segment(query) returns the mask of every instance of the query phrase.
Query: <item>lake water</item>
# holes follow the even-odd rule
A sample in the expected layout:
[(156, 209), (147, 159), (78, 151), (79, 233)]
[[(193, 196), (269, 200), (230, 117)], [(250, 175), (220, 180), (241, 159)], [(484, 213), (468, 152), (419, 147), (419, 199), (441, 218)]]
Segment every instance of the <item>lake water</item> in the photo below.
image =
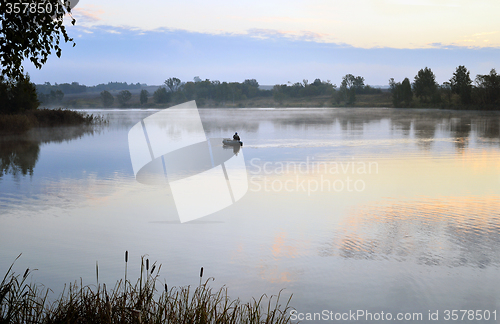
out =
[(34, 130), (25, 136), (0, 137), (0, 155), (3, 174), (0, 178), (0, 273), (4, 274), (14, 259), (22, 253), (14, 268), (20, 274), (28, 267), (37, 269), (30, 279), (51, 288), (57, 296), (65, 284), (82, 278), (84, 284), (96, 284), (95, 263), (99, 263), (99, 281), (112, 285), (124, 275), (124, 251), (129, 250), (129, 278), (138, 278), (142, 254), (161, 265), (161, 280), (172, 286), (198, 285), (200, 267), (204, 266), (204, 278), (214, 277), (213, 287), (227, 285), (230, 296), (245, 301), (263, 294), (277, 294), (282, 288), (285, 299), (293, 293), (291, 305), (300, 313), (331, 311), (339, 314), (362, 311), (374, 314), (421, 313), (425, 323), (430, 314), (439, 311), (439, 322), (445, 321), (446, 310), (487, 310), (500, 319), (500, 113), (391, 109), (304, 109), (199, 109), (207, 138), (229, 137), (237, 130), (244, 143), (240, 156), (244, 156), (249, 188), (245, 196), (227, 208), (191, 222), (180, 223), (170, 188), (144, 185), (135, 180), (128, 145), (128, 131), (137, 123), (160, 110), (113, 110), (91, 111), (106, 116), (110, 122), (103, 126)]

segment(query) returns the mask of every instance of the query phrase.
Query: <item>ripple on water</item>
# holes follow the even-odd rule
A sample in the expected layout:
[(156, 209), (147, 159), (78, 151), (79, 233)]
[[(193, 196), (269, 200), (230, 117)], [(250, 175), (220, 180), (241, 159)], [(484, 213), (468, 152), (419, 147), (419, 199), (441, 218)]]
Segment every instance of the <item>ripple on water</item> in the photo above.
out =
[(353, 209), (345, 220), (340, 224), (334, 239), (323, 244), (319, 254), (326, 256), (337, 256), (352, 259), (411, 261), (421, 265), (455, 267), (465, 266), (478, 268), (495, 267), (500, 266), (500, 196), (487, 196), (485, 197), (456, 197), (428, 198), (422, 197), (418, 199), (402, 201), (385, 201)]

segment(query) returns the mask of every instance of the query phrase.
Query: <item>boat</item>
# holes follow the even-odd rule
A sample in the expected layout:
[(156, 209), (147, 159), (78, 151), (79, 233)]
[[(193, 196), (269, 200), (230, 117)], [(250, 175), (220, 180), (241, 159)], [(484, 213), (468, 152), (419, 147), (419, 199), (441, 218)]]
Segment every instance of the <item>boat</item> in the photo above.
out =
[(222, 141), (222, 143), (225, 145), (238, 146), (243, 146), (243, 142), (241, 141), (235, 140), (228, 138), (224, 138)]

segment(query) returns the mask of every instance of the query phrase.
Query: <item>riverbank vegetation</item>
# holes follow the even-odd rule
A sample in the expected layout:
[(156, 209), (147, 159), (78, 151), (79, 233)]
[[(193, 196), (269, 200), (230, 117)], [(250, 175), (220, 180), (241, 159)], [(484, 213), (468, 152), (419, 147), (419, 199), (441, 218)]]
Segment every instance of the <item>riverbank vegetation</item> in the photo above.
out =
[(149, 268), (149, 261), (142, 258), (140, 278), (134, 284), (126, 279), (118, 281), (112, 290), (104, 284), (99, 284), (98, 268), (96, 263), (96, 285), (84, 286), (80, 281), (66, 286), (59, 298), (50, 303), (50, 290), (40, 285), (28, 281), (31, 272), (28, 268), (22, 276), (13, 272), (11, 267), (0, 284), (0, 323), (167, 323), (290, 323), (290, 298), (281, 306), (280, 294), (268, 298), (264, 295), (247, 303), (243, 303), (238, 299), (231, 299), (228, 295), (228, 290), (225, 286), (218, 290), (213, 290), (209, 285), (210, 279), (202, 283), (203, 267), (200, 276), (200, 284), (197, 288), (188, 287), (170, 287), (166, 284), (160, 284), (158, 279), (161, 266), (153, 264)]
[[(184, 82), (174, 77), (169, 78), (160, 86), (148, 86), (144, 84), (131, 84), (115, 82), (91, 87), (87, 87), (75, 82), (68, 84), (49, 84), (37, 85), (38, 96), (44, 105), (64, 105), (71, 107), (99, 108), (104, 107), (122, 107), (165, 108), (190, 100), (196, 100), (198, 107), (378, 107), (467, 109), (500, 110), (500, 77), (493, 68), (488, 75), (477, 75), (473, 82), (470, 73), (465, 66), (459, 66), (449, 80), (440, 85), (436, 81), (436, 77), (430, 68), (426, 67), (418, 71), (412, 80), (406, 78), (398, 82), (391, 78), (387, 87), (383, 88), (366, 85), (364, 77), (351, 74), (343, 76), (338, 86), (329, 80), (315, 79), (312, 83), (305, 79), (300, 82), (280, 84), (272, 86), (261, 86), (256, 79), (247, 79), (242, 82), (223, 82), (196, 77), (191, 81)], [(63, 90), (69, 93), (65, 98)]]
[(392, 77), (389, 81), (392, 97), (392, 101), (393, 107), (440, 108), (478, 110), (500, 110), (500, 78), (495, 69), (491, 69), (490, 73), (485, 75), (477, 75), (473, 82), (470, 76), (470, 73), (465, 66), (459, 66), (449, 80), (440, 85), (435, 81), (436, 77), (429, 67), (419, 70), (412, 84), (407, 77), (401, 82), (396, 82)]
[(62, 109), (38, 109), (40, 103), (37, 94), (35, 85), (31, 83), (28, 75), (24, 75), (14, 81), (10, 80), (5, 80), (2, 76), (0, 79), (0, 134), (14, 134), (23, 133), (34, 127), (50, 127), (62, 125), (76, 125), (98, 123), (102, 123), (106, 121), (100, 116), (89, 115), (85, 113)]

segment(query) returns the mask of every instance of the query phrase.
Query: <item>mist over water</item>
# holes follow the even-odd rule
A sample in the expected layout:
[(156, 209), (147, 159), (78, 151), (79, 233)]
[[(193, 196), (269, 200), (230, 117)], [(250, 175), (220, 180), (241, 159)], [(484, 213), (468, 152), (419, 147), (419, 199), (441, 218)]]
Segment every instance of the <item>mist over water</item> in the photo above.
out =
[(0, 137), (0, 272), (4, 273), (19, 253), (24, 253), (13, 268), (21, 274), (28, 267), (38, 269), (31, 278), (60, 294), (64, 284), (81, 278), (85, 284), (95, 284), (95, 262), (99, 261), (99, 280), (110, 285), (123, 278), (125, 249), (129, 251), (129, 278), (139, 277), (141, 254), (162, 264), (161, 278), (171, 286), (198, 285), (199, 267), (204, 266), (205, 277), (215, 277), (214, 287), (227, 284), (230, 296), (246, 300), (264, 294), (293, 294), (292, 305), (300, 312), (365, 310), (375, 312), (422, 312), (425, 320), (429, 310), (464, 309), (500, 310), (500, 114), (492, 112), (467, 112), (415, 109), (199, 109), (207, 138), (230, 137), (236, 130), (242, 138), (249, 185), (249, 191), (240, 201), (221, 211), (189, 223), (180, 224), (170, 188), (141, 185), (134, 179), (126, 136), (131, 126), (159, 110), (102, 110), (111, 123), (94, 128), (65, 128), (33, 130), (24, 136)]

